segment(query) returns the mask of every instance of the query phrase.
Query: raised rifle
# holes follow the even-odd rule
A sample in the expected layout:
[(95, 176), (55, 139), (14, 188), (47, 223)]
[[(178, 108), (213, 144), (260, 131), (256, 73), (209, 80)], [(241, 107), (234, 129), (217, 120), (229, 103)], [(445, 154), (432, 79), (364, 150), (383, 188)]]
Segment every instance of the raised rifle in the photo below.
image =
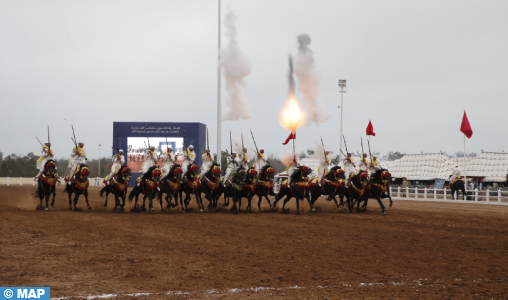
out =
[(167, 139), (167, 129), (165, 129), (166, 144), (167, 148), (167, 152), (165, 152), (169, 155), (167, 156), (170, 157), (169, 151), (169, 147)]
[(150, 148), (149, 138), (148, 131), (147, 123), (145, 123), (145, 129), (147, 136), (148, 144), (148, 148)]
[(369, 152), (371, 163), (371, 165), (373, 165), (372, 154), (371, 153), (370, 146), (370, 142), (371, 141), (367, 140), (368, 142)]
[(259, 154), (259, 150), (258, 149), (253, 135), (252, 130), (250, 130), (251, 134), (252, 137), (255, 145), (256, 150), (256, 154)]
[(119, 146), (120, 142), (119, 144), (119, 131), (117, 128), (117, 151), (118, 153), (120, 149)]
[(38, 137), (35, 138), (38, 140), (42, 147), (43, 146), (44, 146), (38, 138)]
[(49, 126), (49, 124), (47, 128), (48, 130), (48, 141), (49, 147), (48, 145), (48, 150), (52, 150), (49, 148), (51, 148), (50, 141), (50, 137)]
[(321, 137), (321, 141), (324, 153), (325, 160), (329, 163), (327, 158), (326, 153), (325, 147), (321, 136), (320, 139)]

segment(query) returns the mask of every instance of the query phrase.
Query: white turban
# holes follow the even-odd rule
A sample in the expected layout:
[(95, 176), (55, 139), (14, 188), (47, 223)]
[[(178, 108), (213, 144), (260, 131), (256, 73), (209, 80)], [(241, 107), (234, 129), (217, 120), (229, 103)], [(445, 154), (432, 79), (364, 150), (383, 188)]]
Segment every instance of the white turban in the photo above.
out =
[(124, 152), (123, 149), (120, 149), (119, 152)]
[(237, 154), (237, 152), (235, 151), (233, 151), (232, 154)]
[(189, 145), (188, 149), (189, 148), (194, 148), (194, 146), (193, 145)]

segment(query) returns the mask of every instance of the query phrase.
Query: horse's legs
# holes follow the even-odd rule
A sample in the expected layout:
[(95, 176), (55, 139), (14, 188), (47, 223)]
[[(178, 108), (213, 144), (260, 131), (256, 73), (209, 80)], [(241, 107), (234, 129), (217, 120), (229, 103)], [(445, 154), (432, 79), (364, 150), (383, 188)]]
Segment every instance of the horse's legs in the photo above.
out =
[(145, 199), (147, 196), (149, 200), (149, 209), (150, 211), (154, 211), (155, 210), (153, 206), (153, 199), (154, 193), (150, 190), (148, 190), (147, 193), (147, 195), (145, 195)]
[[(314, 208), (312, 202), (311, 204), (310, 196), (309, 192), (304, 190), (304, 194), (303, 197), (306, 198), (306, 199), (310, 206), (312, 212), (316, 212), (316, 209)], [(299, 207), (298, 200), (297, 202), (297, 207)]]
[(72, 187), (68, 185), (66, 187), (68, 195), (70, 210), (72, 210)]
[(284, 211), (286, 203), (291, 199), (291, 196), (289, 195), (287, 195), (283, 203), (282, 211)]
[(238, 213), (239, 208), (237, 206), (237, 202), (238, 200), (236, 196), (234, 195), (232, 196), (233, 200), (233, 209), (235, 210), (235, 214), (239, 214)]
[(49, 185), (47, 190), (44, 190), (44, 194), (46, 205), (45, 210), (49, 210), (48, 203), (49, 205), (49, 200), (50, 192), (52, 187), (50, 186)]
[(74, 206), (74, 210), (76, 210), (77, 207), (76, 206), (78, 201), (79, 195), (80, 197), (80, 192), (76, 191), (75, 193), (75, 197), (73, 202)]
[(204, 208), (202, 203), (201, 192), (199, 189), (195, 189), (195, 193), (196, 201), (198, 204), (199, 209), (202, 213), (204, 210)]
[(381, 199), (381, 196), (377, 195), (376, 194), (376, 199), (378, 202), (381, 208), (384, 215), (386, 215), (386, 212), (387, 210), (384, 205)]
[[(120, 205), (122, 209), (123, 207), (124, 209), (127, 194), (127, 190), (125, 190), (123, 195), (122, 198), (122, 204)], [(120, 202), (119, 199), (118, 202)], [(116, 194), (115, 197), (116, 199)]]
[(85, 190), (83, 193), (87, 204), (87, 208), (90, 210), (91, 208), (90, 203), (89, 205), (88, 194), (88, 190)]
[(54, 186), (49, 190), (52, 192), (50, 192), (53, 196), (51, 204), (52, 208), (54, 205), (56, 194), (56, 187)]
[(299, 208), (300, 204), (299, 206), (300, 199), (297, 198), (299, 197), (295, 197), (296, 201), (297, 209), (297, 215), (300, 215)]

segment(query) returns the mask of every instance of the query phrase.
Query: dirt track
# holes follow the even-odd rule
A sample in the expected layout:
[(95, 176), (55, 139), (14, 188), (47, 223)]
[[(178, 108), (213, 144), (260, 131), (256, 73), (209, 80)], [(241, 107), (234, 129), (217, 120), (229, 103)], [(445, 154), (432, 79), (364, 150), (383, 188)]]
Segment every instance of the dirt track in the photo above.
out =
[(293, 199), (290, 213), (257, 212), (257, 203), (253, 214), (234, 215), (225, 211), (200, 213), (196, 211), (183, 214), (176, 211), (161, 213), (157, 204), (155, 213), (112, 213), (111, 199), (108, 207), (104, 209), (97, 188), (90, 188), (92, 210), (88, 211), (82, 197), (78, 205), (85, 210), (79, 212), (69, 211), (66, 199), (58, 186), (56, 204), (52, 211), (36, 211), (38, 200), (33, 198), (34, 187), (3, 187), (0, 191), (0, 286), (51, 286), (51, 297), (115, 294), (120, 298), (132, 298), (131, 293), (150, 293), (137, 296), (143, 299), (161, 298), (226, 298), (230, 299), (301, 298), (379, 298), (500, 299), (508, 296), (508, 236), (508, 207), (504, 206), (396, 201), (386, 217), (382, 215), (377, 203), (370, 201), (367, 213), (338, 214), (331, 203), (322, 199), (317, 202), (318, 213), (309, 213), (308, 204), (302, 203), (305, 210), (301, 216), (296, 216)]

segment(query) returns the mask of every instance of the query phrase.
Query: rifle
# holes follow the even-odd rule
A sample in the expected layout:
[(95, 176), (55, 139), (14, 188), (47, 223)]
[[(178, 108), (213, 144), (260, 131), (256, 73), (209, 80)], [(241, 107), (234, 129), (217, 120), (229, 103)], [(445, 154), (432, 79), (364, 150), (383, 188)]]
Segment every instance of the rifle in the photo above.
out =
[(169, 147), (167, 139), (167, 129), (165, 129), (165, 134), (166, 140), (167, 152), (169, 156)]
[(250, 131), (255, 145), (256, 150), (256, 154), (259, 154), (259, 150), (258, 150), (253, 134), (251, 129)]
[(230, 151), (231, 155), (230, 153), (231, 157), (233, 153), (232, 147), (232, 144), (231, 131), (230, 132), (230, 147), (231, 153)]
[(328, 159), (327, 159), (325, 147), (321, 136), (320, 139), (321, 137), (321, 141), (323, 148), (325, 160), (327, 160), (328, 163)]
[[(73, 132), (73, 141), (75, 144), (76, 150), (79, 151), (78, 144), (77, 146), (76, 140), (75, 133), (72, 123), (71, 125)], [(49, 137), (49, 126), (48, 128), (48, 139)], [(86, 160), (87, 160), (86, 156), (85, 159)], [(71, 139), (72, 141), (72, 138)]]
[[(362, 154), (365, 153), (363, 147), (363, 140), (361, 137), (361, 144), (362, 150)], [(362, 157), (363, 159), (363, 154)]]
[(370, 142), (371, 141), (367, 140), (368, 142), (369, 152), (371, 163), (371, 165), (373, 165), (372, 154), (371, 153), (370, 146)]
[(49, 148), (51, 147), (50, 144), (50, 138), (49, 125), (48, 125), (47, 129), (48, 127), (48, 141), (49, 147), (48, 145), (48, 150), (52, 150)]
[(245, 147), (244, 146), (243, 138), (243, 134), (241, 134), (242, 148), (242, 152)]
[(150, 148), (149, 138), (148, 131), (147, 123), (145, 123), (145, 129), (147, 136), (148, 144), (148, 148)]
[(117, 151), (118, 153), (120, 149), (119, 146), (119, 131), (117, 128)]
[(208, 153), (207, 151), (207, 155), (211, 160), (211, 157), (209, 145), (209, 137), (208, 126), (207, 128), (207, 149)]
[(41, 145), (42, 146), (44, 146), (40, 141), (37, 136), (36, 138), (39, 142)]

